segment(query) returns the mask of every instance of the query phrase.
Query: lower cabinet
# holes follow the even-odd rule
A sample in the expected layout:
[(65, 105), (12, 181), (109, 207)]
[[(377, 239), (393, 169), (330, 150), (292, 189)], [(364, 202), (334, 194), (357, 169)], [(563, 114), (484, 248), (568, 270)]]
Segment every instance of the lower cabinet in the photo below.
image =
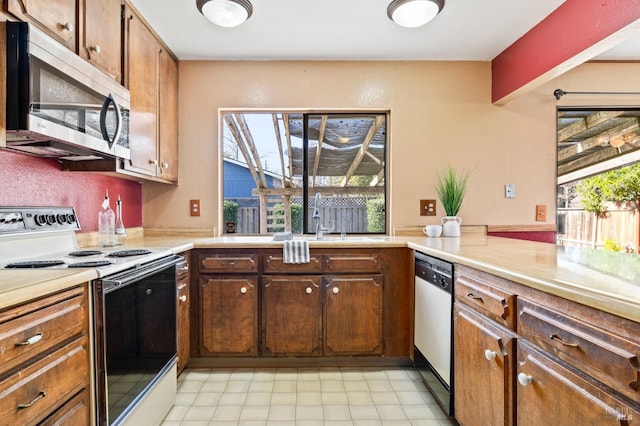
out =
[(176, 293), (177, 291), (177, 352), (178, 356), (177, 369), (177, 373), (180, 374), (187, 364), (190, 357), (190, 308), (191, 304), (190, 289), (190, 255), (187, 251), (184, 255), (186, 263), (178, 269), (177, 274)]
[(321, 355), (321, 276), (279, 276), (262, 276), (262, 356), (316, 356)]
[(513, 424), (512, 383), (514, 364), (515, 334), (457, 302), (454, 306), (454, 331), (455, 411), (458, 422), (463, 426), (508, 425)]
[(86, 284), (0, 311), (0, 380), (0, 425), (52, 424), (90, 424), (89, 394), (90, 380), (88, 301), (88, 293)]
[(524, 426), (529, 425), (536, 426), (546, 424), (552, 424), (558, 426), (593, 425), (628, 425), (637, 424), (640, 420), (640, 413), (620, 399), (603, 390), (601, 386), (554, 360), (544, 352), (521, 339), (518, 343), (517, 396), (517, 424)]
[(199, 350), (201, 354), (208, 354), (242, 356), (254, 356), (258, 354), (258, 289), (256, 276), (239, 276), (205, 277), (201, 276), (199, 280), (200, 296), (200, 327)]
[(382, 307), (383, 289), (383, 275), (365, 276), (351, 275), (347, 276), (325, 276), (325, 299), (323, 316), (324, 350), (324, 355), (379, 355), (383, 353), (382, 323), (383, 313)]

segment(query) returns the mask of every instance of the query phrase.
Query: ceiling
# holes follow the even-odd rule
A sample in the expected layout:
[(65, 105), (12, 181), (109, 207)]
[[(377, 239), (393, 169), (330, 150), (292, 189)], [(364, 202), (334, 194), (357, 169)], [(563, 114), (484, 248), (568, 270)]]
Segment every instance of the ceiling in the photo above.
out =
[(398, 26), (387, 17), (386, 10), (390, 0), (253, 0), (253, 16), (246, 22), (236, 28), (221, 28), (206, 20), (197, 9), (195, 0), (131, 0), (178, 57), (183, 60), (455, 60), (491, 60), (561, 4), (565, 0), (447, 0), (444, 9), (432, 22), (420, 28), (409, 29)]
[[(386, 10), (390, 0), (252, 0), (253, 16), (246, 22), (235, 28), (218, 27), (205, 19), (196, 8), (196, 0), (131, 0), (180, 60), (463, 60), (490, 61), (566, 0), (446, 0), (444, 9), (433, 21), (422, 27), (410, 29), (398, 26), (387, 17)], [(640, 59), (640, 42), (628, 42), (596, 58), (609, 60), (622, 59)]]

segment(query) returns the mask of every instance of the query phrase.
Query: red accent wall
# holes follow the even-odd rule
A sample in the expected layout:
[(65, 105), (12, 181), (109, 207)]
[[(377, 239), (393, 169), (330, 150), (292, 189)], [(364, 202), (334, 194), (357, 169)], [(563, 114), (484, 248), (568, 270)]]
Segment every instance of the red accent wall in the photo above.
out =
[[(492, 60), (492, 101), (496, 102), (551, 70), (565, 63), (590, 47), (622, 29), (640, 18), (640, 0), (567, 0), (542, 21)], [(573, 66), (580, 65), (576, 62)]]
[(115, 212), (117, 195), (121, 196), (123, 209), (123, 220), (126, 227), (142, 227), (142, 188), (139, 182), (94, 173), (76, 172), (63, 172), (58, 161), (54, 159), (41, 158), (4, 151), (0, 151), (0, 206), (69, 206), (74, 207), (83, 231), (98, 231), (98, 213), (104, 198), (105, 190), (108, 189), (112, 208)]

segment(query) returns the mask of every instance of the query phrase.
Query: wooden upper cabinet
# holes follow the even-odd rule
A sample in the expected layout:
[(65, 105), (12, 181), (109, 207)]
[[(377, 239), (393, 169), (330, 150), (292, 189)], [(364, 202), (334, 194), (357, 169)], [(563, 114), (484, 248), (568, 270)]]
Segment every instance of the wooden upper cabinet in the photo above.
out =
[(159, 141), (159, 170), (160, 177), (172, 181), (177, 181), (178, 175), (178, 62), (166, 49), (161, 48), (159, 52)]
[(122, 78), (122, 71), (121, 14), (121, 0), (83, 0), (83, 14), (84, 20), (80, 38), (79, 55), (119, 82)]
[(10, 13), (20, 20), (33, 23), (54, 39), (74, 52), (76, 51), (77, 41), (76, 34), (78, 25), (76, 0), (7, 0), (5, 4), (6, 11)]
[(159, 58), (159, 43), (142, 19), (129, 7), (125, 5), (124, 20), (125, 65), (124, 84), (130, 89), (131, 102), (129, 128), (130, 151), (131, 157), (130, 162), (125, 162), (125, 169), (149, 175), (156, 176), (158, 163), (157, 141), (158, 137), (158, 118), (157, 113), (159, 86), (158, 62)]

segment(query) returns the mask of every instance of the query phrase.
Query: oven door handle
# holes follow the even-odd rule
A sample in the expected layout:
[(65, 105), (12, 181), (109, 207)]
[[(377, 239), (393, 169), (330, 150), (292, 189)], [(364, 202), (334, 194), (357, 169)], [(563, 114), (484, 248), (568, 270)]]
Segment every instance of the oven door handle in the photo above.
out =
[(146, 265), (143, 265), (132, 270), (128, 270), (117, 274), (111, 277), (102, 278), (103, 287), (106, 293), (117, 290), (128, 285), (141, 280), (162, 270), (166, 269), (184, 262), (184, 258), (177, 255), (168, 259), (161, 259)]

